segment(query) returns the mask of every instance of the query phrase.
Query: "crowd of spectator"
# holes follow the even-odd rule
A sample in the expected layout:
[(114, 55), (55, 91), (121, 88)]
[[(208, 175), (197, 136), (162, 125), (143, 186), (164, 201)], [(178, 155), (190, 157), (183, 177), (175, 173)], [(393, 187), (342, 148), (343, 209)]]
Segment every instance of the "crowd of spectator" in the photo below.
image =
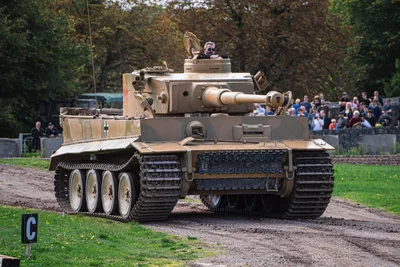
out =
[[(302, 100), (296, 99), (291, 108), (287, 111), (287, 115), (296, 116), (308, 117), (310, 130), (316, 131), (326, 129), (337, 130), (347, 128), (362, 128), (385, 127), (396, 124), (399, 129), (400, 125), (400, 114), (394, 122), (393, 111), (390, 98), (383, 101), (377, 90), (369, 99), (366, 92), (362, 92), (361, 96), (357, 97), (349, 98), (346, 92), (343, 92), (339, 99), (339, 112), (336, 116), (332, 116), (329, 106), (325, 102), (323, 95), (316, 95), (311, 102), (306, 94)], [(274, 115), (274, 112), (268, 107), (264, 108), (256, 104), (254, 111), (254, 115), (259, 116), (265, 116)]]

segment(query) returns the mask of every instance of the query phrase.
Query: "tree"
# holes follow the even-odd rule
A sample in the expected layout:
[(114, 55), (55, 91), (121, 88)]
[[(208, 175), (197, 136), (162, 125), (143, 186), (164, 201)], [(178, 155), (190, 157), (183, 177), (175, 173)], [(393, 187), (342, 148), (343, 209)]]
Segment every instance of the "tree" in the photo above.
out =
[(365, 78), (360, 81), (358, 85), (361, 89), (366, 88), (371, 95), (374, 90), (378, 90), (383, 94), (385, 86), (392, 86), (393, 76), (397, 74), (396, 64), (396, 60), (400, 59), (400, 30), (398, 25), (400, 25), (400, 2), (391, 0), (371, 1), (343, 0), (334, 0), (333, 3), (337, 11), (341, 12), (345, 18), (345, 23), (351, 27), (353, 31), (353, 38), (359, 47), (359, 51), (351, 60), (360, 67), (366, 70)]
[(52, 99), (73, 95), (76, 90), (76, 80), (87, 55), (87, 46), (81, 43), (71, 43), (69, 34), (69, 30), (66, 26), (66, 20), (62, 17), (54, 17), (41, 0), (30, 0), (22, 1), (11, 0), (3, 1), (0, 5), (0, 52), (0, 90), (1, 94), (0, 105), (2, 109), (0, 116), (0, 136), (15, 136), (22, 131), (27, 131), (37, 118), (37, 107), (40, 100)]
[(396, 61), (396, 67), (397, 71), (392, 77), (390, 81), (391, 82), (385, 83), (385, 92), (387, 97), (391, 97), (400, 96), (400, 61), (398, 58)]
[[(160, 64), (162, 60), (166, 60), (173, 65), (177, 62), (176, 53), (176, 46), (182, 53), (182, 36), (163, 8), (147, 1), (98, 1), (90, 0), (89, 5), (90, 19), (92, 34), (96, 87), (98, 92), (122, 92), (122, 74), (137, 69)], [(90, 43), (90, 39), (86, 1), (80, 0), (70, 1), (58, 0), (52, 2), (52, 9), (59, 12), (68, 14), (72, 23), (75, 33), (75, 37)], [(93, 92), (93, 70), (89, 59), (80, 78), (80, 86), (84, 91)], [(180, 43), (177, 45), (178, 39)]]
[(304, 93), (315, 94), (322, 92), (327, 96), (336, 99), (339, 91), (343, 90), (344, 86), (349, 86), (351, 80), (348, 74), (342, 70), (346, 67), (342, 63), (346, 58), (346, 47), (350, 41), (348, 32), (341, 28), (340, 19), (329, 12), (329, 0), (315, 1), (285, 0), (275, 1), (253, 0), (246, 1), (232, 0), (212, 0), (197, 2), (185, 1), (173, 1), (168, 7), (173, 19), (182, 31), (189, 30), (195, 33), (203, 41), (214, 40), (217, 44), (217, 50), (225, 52), (231, 57), (233, 71), (243, 71), (255, 73), (260, 69), (265, 73), (271, 85), (267, 90), (290, 90), (299, 96)]

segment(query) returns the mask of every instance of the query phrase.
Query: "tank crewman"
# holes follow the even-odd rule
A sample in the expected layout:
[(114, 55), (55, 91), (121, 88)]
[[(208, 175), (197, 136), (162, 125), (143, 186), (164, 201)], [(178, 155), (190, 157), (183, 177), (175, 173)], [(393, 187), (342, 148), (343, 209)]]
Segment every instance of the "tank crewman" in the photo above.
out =
[(226, 56), (218, 55), (215, 53), (216, 49), (216, 44), (210, 41), (208, 43), (207, 41), (205, 45), (204, 46), (204, 52), (198, 56), (198, 59), (216, 59), (229, 58)]
[(44, 136), (43, 135), (41, 128), (41, 122), (39, 121), (37, 121), (34, 128), (31, 129), (31, 131), (32, 143), (30, 147), (29, 145), (29, 151), (30, 153), (32, 148), (36, 150), (40, 150), (40, 137)]
[(45, 131), (45, 136), (49, 138), (53, 138), (58, 136), (58, 131), (56, 127), (55, 129), (55, 126), (50, 122), (48, 126)]

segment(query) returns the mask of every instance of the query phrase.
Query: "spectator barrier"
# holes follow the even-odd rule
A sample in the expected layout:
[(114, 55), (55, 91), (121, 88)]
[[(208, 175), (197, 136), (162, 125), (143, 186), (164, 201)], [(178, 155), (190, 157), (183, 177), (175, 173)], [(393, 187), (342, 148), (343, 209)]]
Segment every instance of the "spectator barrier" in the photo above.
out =
[(62, 143), (62, 139), (61, 137), (57, 137), (55, 138), (41, 138), (41, 157), (44, 158), (50, 158), (50, 157), (57, 149), (61, 147)]
[(4, 138), (0, 138), (0, 158), (13, 157), (18, 157), (21, 155), (20, 152), (20, 148), (19, 141), (18, 139)]
[(362, 154), (372, 155), (377, 154), (392, 154), (396, 153), (396, 149), (399, 149), (400, 139), (400, 130), (393, 126), (389, 127), (373, 128), (352, 128), (342, 129), (337, 132), (336, 130), (311, 131), (313, 138), (320, 138), (336, 148), (336, 153), (349, 150), (355, 148), (359, 149)]

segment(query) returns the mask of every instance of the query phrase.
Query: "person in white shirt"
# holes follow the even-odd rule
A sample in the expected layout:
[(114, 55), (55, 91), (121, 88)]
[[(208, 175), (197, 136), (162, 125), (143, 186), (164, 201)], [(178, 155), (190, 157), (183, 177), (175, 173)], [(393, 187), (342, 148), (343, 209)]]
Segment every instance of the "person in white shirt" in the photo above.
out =
[(324, 124), (324, 120), (320, 118), (320, 117), (319, 113), (316, 113), (313, 120), (312, 125), (313, 132), (314, 131), (318, 131), (323, 129)]

